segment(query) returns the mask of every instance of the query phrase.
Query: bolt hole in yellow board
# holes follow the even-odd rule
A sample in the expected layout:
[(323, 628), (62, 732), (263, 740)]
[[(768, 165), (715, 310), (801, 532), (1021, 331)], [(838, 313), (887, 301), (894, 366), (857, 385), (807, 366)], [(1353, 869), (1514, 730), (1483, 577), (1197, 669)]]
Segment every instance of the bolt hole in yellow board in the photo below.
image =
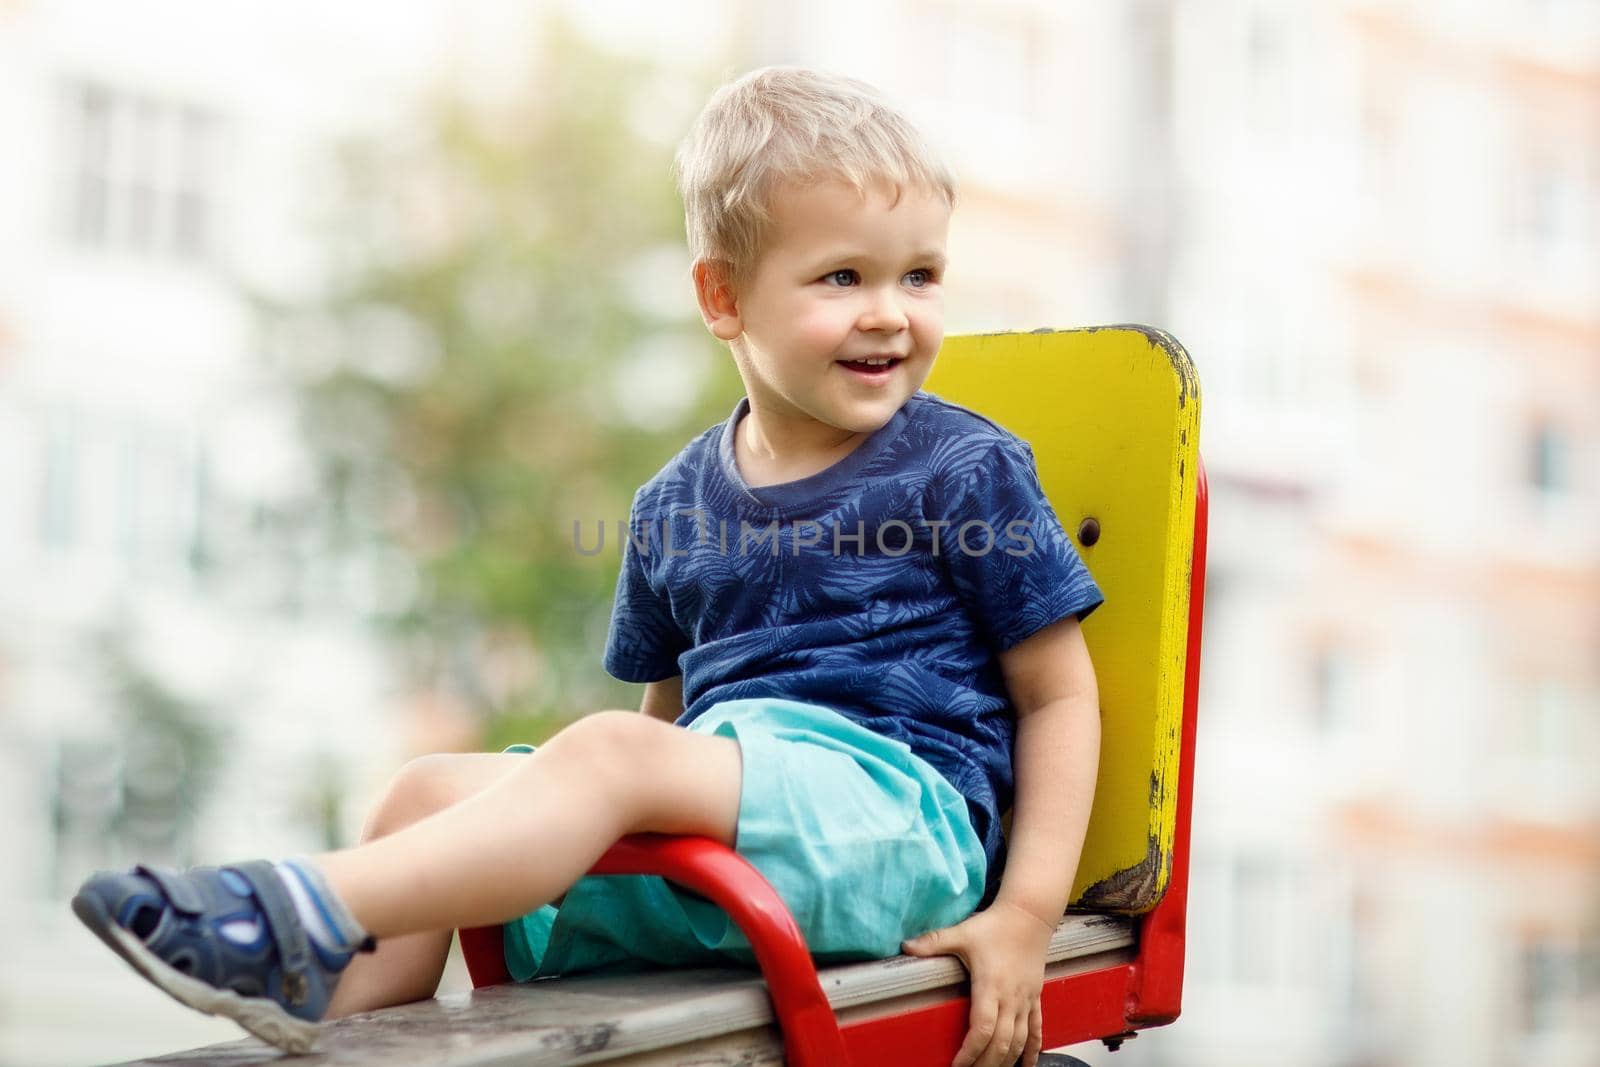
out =
[(1084, 632), (1096, 669), (1102, 713), (1102, 750), (1094, 806), (1071, 902), (1077, 907), (1134, 914), (1154, 908), (1169, 882), (1177, 811), (1179, 761), (1200, 419), (1198, 379), (1188, 355), (1173, 337), (1151, 327), (1118, 326), (1090, 329), (948, 337), (925, 389), (991, 418), (1032, 445), (1043, 488), (1107, 599), (1085, 622)]

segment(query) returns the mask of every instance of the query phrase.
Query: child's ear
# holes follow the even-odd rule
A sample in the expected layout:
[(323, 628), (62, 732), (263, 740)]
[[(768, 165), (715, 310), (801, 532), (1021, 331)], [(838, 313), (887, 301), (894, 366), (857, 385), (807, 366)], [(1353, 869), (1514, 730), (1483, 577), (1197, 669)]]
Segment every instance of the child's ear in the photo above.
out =
[(732, 341), (742, 335), (743, 329), (735, 292), (731, 280), (731, 272), (726, 262), (702, 260), (693, 265), (693, 275), (697, 297), (705, 324), (714, 336), (725, 341)]

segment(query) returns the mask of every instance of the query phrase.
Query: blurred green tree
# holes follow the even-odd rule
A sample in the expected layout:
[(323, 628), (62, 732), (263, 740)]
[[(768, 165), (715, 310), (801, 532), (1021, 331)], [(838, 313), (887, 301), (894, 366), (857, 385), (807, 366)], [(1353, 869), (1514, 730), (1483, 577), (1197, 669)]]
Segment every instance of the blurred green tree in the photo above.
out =
[[(626, 520), (632, 493), (694, 433), (727, 414), (739, 393), (738, 381), (695, 313), (678, 201), (670, 179), (671, 138), (657, 131), (679, 119), (664, 102), (703, 99), (705, 91), (636, 58), (608, 56), (561, 21), (552, 21), (528, 66), (530, 82), (511, 105), (488, 113), (452, 96), (432, 102), (404, 138), (347, 145), (329, 235), (332, 295), (309, 306), (285, 306), (257, 296), (270, 352), (293, 383), (304, 432), (318, 461), (330, 551), (366, 561), (377, 578), (376, 613), (397, 641), (414, 686), (454, 692), (485, 716), (485, 745), (542, 738), (575, 714), (636, 699), (636, 692), (606, 677), (599, 664), (618, 564), (617, 520)], [(590, 551), (605, 521), (604, 550), (591, 555), (576, 550), (575, 523)]]

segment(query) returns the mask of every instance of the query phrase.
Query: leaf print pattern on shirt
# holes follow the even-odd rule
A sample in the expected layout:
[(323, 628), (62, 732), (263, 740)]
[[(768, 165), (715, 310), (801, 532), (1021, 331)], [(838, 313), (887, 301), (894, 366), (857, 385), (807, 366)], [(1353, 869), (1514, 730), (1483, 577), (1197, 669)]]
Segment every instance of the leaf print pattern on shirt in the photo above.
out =
[[(886, 425), (832, 468), (794, 483), (751, 489), (740, 477), (731, 452), (732, 431), (746, 406), (684, 448), (636, 497), (636, 508), (671, 525), (679, 555), (626, 553), (604, 663), (619, 679), (641, 680), (664, 667), (682, 671), (685, 711), (680, 722), (691, 721), (722, 700), (775, 697), (823, 705), (906, 745), (944, 774), (967, 799), (973, 823), (997, 872), (1001, 813), (1011, 804), (1014, 724), (995, 654), (1067, 615), (1094, 611), (1103, 598), (1043, 496), (1028, 446), (989, 420), (926, 393), (916, 394)], [(993, 538), (987, 552), (962, 552), (958, 534), (964, 522), (987, 527)], [(1023, 556), (1007, 536), (1007, 523), (1027, 522), (1034, 549)], [(764, 533), (776, 521), (778, 553), (768, 540), (740, 546), (741, 523)], [(973, 526), (965, 542), (973, 551), (992, 539)]]

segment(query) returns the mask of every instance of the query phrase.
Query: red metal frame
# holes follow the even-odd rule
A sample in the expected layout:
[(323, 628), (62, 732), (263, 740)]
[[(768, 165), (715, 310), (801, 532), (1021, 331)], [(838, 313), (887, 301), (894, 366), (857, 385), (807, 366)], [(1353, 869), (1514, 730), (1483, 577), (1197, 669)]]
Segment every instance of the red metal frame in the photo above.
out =
[[(801, 932), (776, 892), (744, 858), (708, 838), (649, 835), (625, 837), (600, 859), (592, 874), (658, 874), (701, 894), (725, 909), (750, 941), (767, 983), (785, 1045), (786, 1061), (796, 1067), (832, 1067), (894, 1063), (944, 1064), (954, 1057), (965, 1037), (970, 1009), (969, 997), (957, 997), (897, 1015), (839, 1026), (826, 1000)], [(1198, 468), (1185, 679), (1177, 820), (1168, 888), (1157, 906), (1138, 921), (1136, 954), (1132, 961), (1048, 980), (1042, 992), (1045, 1049), (1101, 1038), (1114, 1046), (1137, 1030), (1174, 1022), (1181, 1007), (1190, 852), (1194, 760), (1208, 524), (1208, 488), (1203, 462)], [(507, 981), (500, 927), (461, 930), (462, 946), (475, 987)]]
[[(835, 1017), (821, 986), (804, 937), (777, 891), (748, 861), (722, 844), (706, 837), (639, 834), (622, 838), (606, 852), (589, 872), (596, 875), (652, 874), (661, 876), (708, 898), (726, 911), (750, 942), (768, 988), (784, 1040), (786, 1061), (796, 1067), (839, 1067), (850, 1062)], [(475, 987), (508, 981), (500, 926), (461, 930), (462, 949)]]

